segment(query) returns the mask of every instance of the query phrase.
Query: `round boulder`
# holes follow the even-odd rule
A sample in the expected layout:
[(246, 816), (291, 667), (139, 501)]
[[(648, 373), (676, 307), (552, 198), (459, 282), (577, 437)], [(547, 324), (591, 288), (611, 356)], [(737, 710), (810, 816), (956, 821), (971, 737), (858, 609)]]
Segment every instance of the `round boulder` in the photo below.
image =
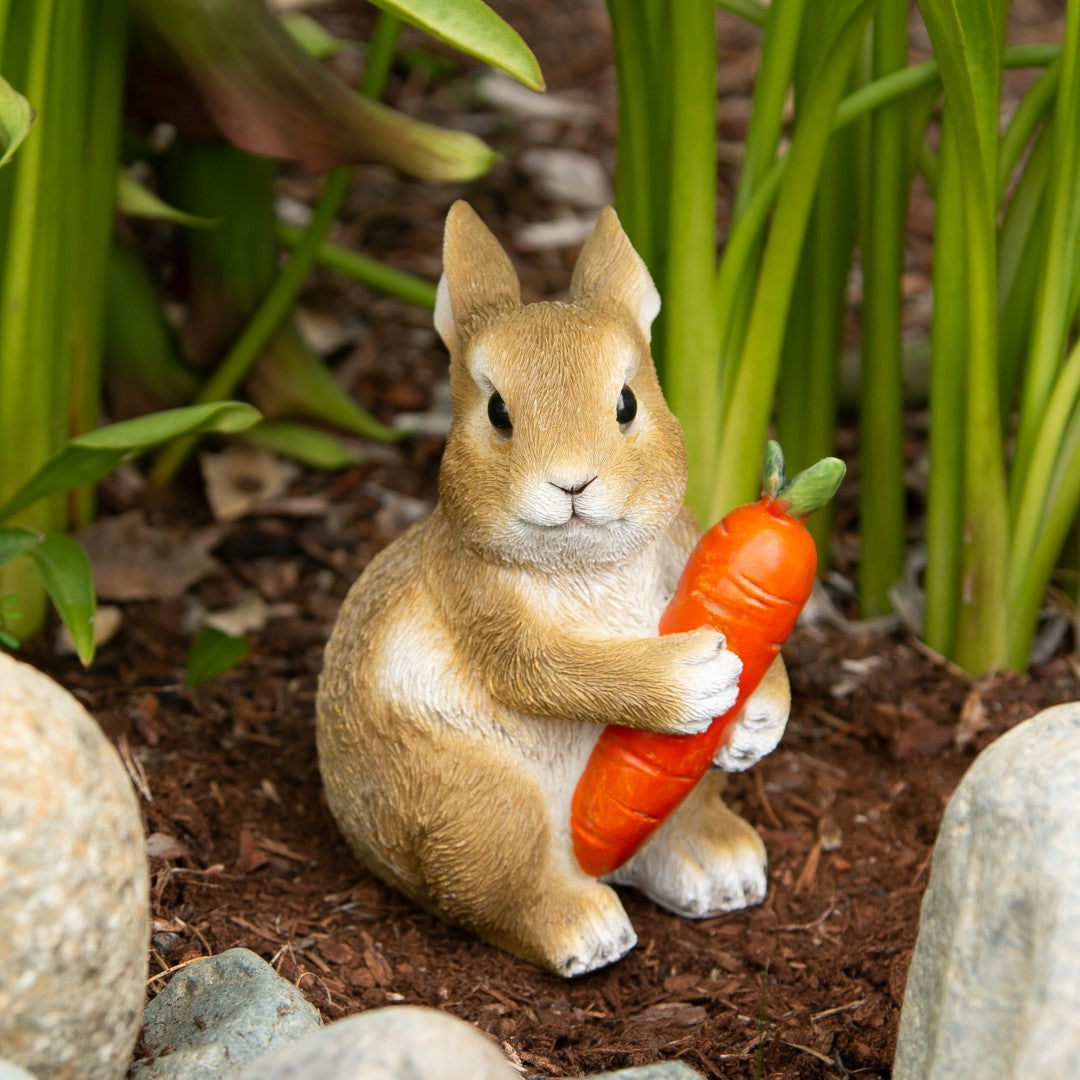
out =
[(464, 1020), (432, 1008), (396, 1004), (347, 1017), (310, 1034), (283, 1049), (259, 1058), (238, 1080), (304, 1080), (311, 1076), (323, 1080), (458, 1080), (464, 1076), (474, 1080), (515, 1080), (519, 1076), (492, 1040)]
[(149, 934), (148, 869), (139, 805), (117, 753), (90, 716), (74, 697), (36, 669), (0, 652), (0, 1058), (39, 1076), (104, 1080), (125, 1076), (137, 1036), (144, 998)]
[(900, 1020), (894, 1080), (949, 1080), (972, 1073), (998, 1080), (1057, 1080), (1080, 1076), (1080, 701), (1048, 709), (1009, 731), (979, 755), (951, 798), (938, 835)]

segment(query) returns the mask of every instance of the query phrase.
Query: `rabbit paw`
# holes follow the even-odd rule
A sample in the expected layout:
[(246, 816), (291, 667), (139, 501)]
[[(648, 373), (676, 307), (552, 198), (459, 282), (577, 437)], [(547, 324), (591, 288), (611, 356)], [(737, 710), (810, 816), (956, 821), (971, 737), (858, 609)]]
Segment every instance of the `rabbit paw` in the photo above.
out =
[(771, 699), (756, 700), (751, 698), (742, 712), (729, 737), (714, 757), (714, 765), (730, 773), (748, 769), (774, 750), (783, 735), (789, 715), (788, 706)]
[(717, 800), (707, 819), (696, 823), (672, 819), (632, 859), (610, 876), (611, 882), (632, 885), (662, 907), (687, 918), (707, 918), (760, 903), (765, 898), (767, 861), (763, 843), (755, 830)]
[(562, 977), (575, 977), (601, 968), (618, 960), (633, 948), (637, 941), (636, 934), (616, 894), (609, 887), (595, 884), (582, 894), (569, 921), (568, 933), (557, 956), (547, 965)]
[(726, 648), (725, 637), (711, 628), (701, 628), (660, 640), (676, 642), (676, 680), (681, 691), (683, 708), (673, 732), (680, 734), (697, 734), (706, 730), (713, 719), (727, 711), (735, 701), (738, 693), (738, 681), (742, 668), (741, 660)]
[(729, 736), (714, 758), (713, 765), (727, 772), (736, 772), (748, 769), (774, 750), (784, 733), (790, 712), (790, 695), (786, 673), (781, 665), (776, 665), (759, 687), (749, 698)]

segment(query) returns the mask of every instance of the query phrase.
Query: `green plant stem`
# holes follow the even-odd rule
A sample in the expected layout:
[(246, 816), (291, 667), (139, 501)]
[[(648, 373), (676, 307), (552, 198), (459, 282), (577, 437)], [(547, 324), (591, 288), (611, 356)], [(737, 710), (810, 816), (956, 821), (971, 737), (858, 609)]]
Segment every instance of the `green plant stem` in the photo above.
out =
[(959, 601), (954, 659), (969, 672), (984, 673), (1004, 665), (1006, 657), (1006, 614), (1005, 599), (1008, 550), (1008, 520), (998, 386), (997, 353), (996, 244), (998, 122), (1006, 3), (1002, 0), (920, 0), (920, 6), (942, 73), (945, 94), (955, 108), (953, 135), (963, 167), (959, 170), (964, 210), (968, 333), (964, 414), (964, 518), (961, 532)]
[[(355, 169), (349, 165), (329, 170), (311, 220), (288, 262), (223, 360), (197, 396), (196, 404), (224, 400), (233, 392), (256, 361), (280, 323), (291, 309), (315, 261), (318, 248), (334, 220), (351, 185)], [(373, 98), (380, 94), (388, 67), (380, 58), (384, 52), (393, 50), (399, 25), (397, 18), (381, 13), (369, 56), (369, 69), (365, 72), (361, 92)], [(155, 486), (167, 486), (195, 446), (196, 439), (188, 437), (170, 444), (156, 459), (149, 473), (149, 482)]]
[[(395, 268), (328, 241), (322, 241), (316, 249), (316, 263), (385, 294), (422, 308), (434, 309), (437, 285), (420, 277)], [(304, 235), (302, 230), (278, 221), (275, 225), (275, 236), (286, 248), (295, 249)]]
[[(0, 173), (0, 186), (9, 185), (0, 289), (0, 447), (0, 502), (6, 501), (53, 450), (56, 436), (52, 403), (53, 368), (58, 359), (44, 336), (52, 331), (51, 323), (40, 324), (40, 304), (56, 301), (56, 294), (42, 295), (51, 274), (47, 263), (58, 256), (41, 243), (50, 194), (55, 195), (58, 185), (49, 183), (50, 134), (39, 120), (31, 130), (13, 162)], [(4, 57), (11, 58), (17, 52), (26, 66), (22, 91), (38, 110), (49, 97), (53, 23), (58, 14), (55, 0), (42, 0), (32, 8), (10, 12), (5, 24)], [(19, 638), (25, 637), (39, 627), (45, 614), (45, 591), (31, 562), (24, 556), (0, 570), (0, 596), (17, 595), (20, 613)], [(29, 508), (11, 522), (45, 531), (59, 523), (59, 503), (54, 497)]]
[(805, 0), (774, 0), (770, 6), (760, 65), (754, 84), (751, 122), (745, 139), (742, 164), (734, 198), (732, 213), (734, 218), (739, 217), (774, 158), (784, 124), (787, 98), (793, 80), (801, 33)]
[(683, 424), (689, 461), (688, 503), (704, 520), (719, 417), (716, 393), (720, 384), (720, 363), (715, 319), (711, 313), (716, 231), (715, 110), (716, 51), (714, 0), (686, 0), (671, 8), (673, 100), (679, 103), (672, 116), (669, 184), (670, 192), (664, 334), (666, 389), (670, 405)]
[(1042, 124), (1054, 102), (1060, 82), (1061, 68), (1060, 57), (1056, 57), (1047, 67), (1021, 100), (1001, 137), (999, 149), (999, 164), (997, 180), (998, 200), (1002, 200), (1015, 170), (1037, 127)]
[(359, 89), (361, 96), (374, 101), (382, 97), (390, 72), (401, 26), (400, 18), (383, 10), (377, 19), (371, 42), (367, 51), (365, 66), (360, 80)]
[[(755, 83), (750, 124), (746, 135), (743, 159), (732, 207), (732, 222), (738, 224), (773, 164), (784, 124), (788, 95), (793, 82), (804, 20), (805, 0), (776, 0), (770, 6), (762, 45), (761, 64)], [(719, 309), (718, 339), (721, 351), (724, 409), (732, 384), (731, 376), (735, 358), (740, 355), (754, 297), (755, 276), (751, 274), (737, 280), (736, 287), (725, 296), (723, 309)], [(746, 255), (749, 264), (759, 265), (762, 237), (755, 234)]]
[[(866, 139), (869, 168), (865, 234), (862, 238), (863, 295), (863, 371), (860, 416), (860, 456), (862, 472), (860, 487), (860, 527), (861, 551), (859, 585), (862, 614), (871, 616), (891, 610), (890, 591), (902, 574), (904, 554), (903, 413), (901, 330), (901, 278), (906, 219), (908, 116), (904, 102), (894, 102), (873, 112)], [(908, 0), (883, 0), (876, 9), (873, 26), (874, 75), (904, 68), (907, 52)]]
[(942, 118), (941, 169), (935, 216), (933, 286), (934, 303), (931, 319), (930, 409), (928, 498), (927, 502), (924, 641), (943, 656), (952, 656), (955, 646), (961, 584), (960, 555), (964, 500), (964, 426), (965, 364), (960, 360), (968, 351), (965, 233), (961, 163), (952, 129), (953, 111), (947, 105)]
[(1046, 227), (1045, 196), (1050, 173), (1052, 125), (1047, 124), (1036, 138), (1005, 211), (999, 234), (998, 302), (999, 306), (999, 385), (1004, 419), (1007, 423), (1013, 414), (1023, 363), (1030, 339), (1041, 276), (1041, 267), (1046, 247)]
[[(352, 167), (338, 167), (327, 174), (325, 185), (303, 239), (235, 342), (195, 399), (196, 404), (224, 400), (230, 396), (254, 364), (277, 328), (293, 306), (315, 260), (317, 248), (334, 220), (352, 181), (354, 171)], [(158, 456), (149, 474), (149, 482), (154, 486), (168, 486), (198, 440), (188, 436), (171, 444)]]
[[(750, 267), (758, 236), (764, 228), (788, 166), (788, 157), (784, 156), (773, 162), (749, 201), (741, 217), (733, 223), (716, 276), (717, 310), (721, 325), (720, 340), (725, 341), (730, 333), (729, 318), (739, 286), (751, 273)], [(907, 94), (938, 84), (940, 80), (940, 67), (936, 61), (927, 61), (884, 76), (847, 95), (838, 106), (833, 123), (833, 131), (839, 131), (871, 112)], [(1005, 51), (1005, 66), (1018, 68), (1044, 65), (1052, 62), (1062, 53), (1059, 45), (1013, 46)]]
[[(85, 144), (80, 147), (83, 152), (82, 186), (83, 224), (72, 239), (76, 249), (74, 285), (76, 323), (70, 398), (70, 433), (77, 435), (95, 426), (100, 421), (106, 283), (108, 278), (119, 150), (128, 29), (128, 0), (103, 0), (91, 5), (86, 50), (92, 58)], [(69, 500), (69, 518), (73, 525), (84, 525), (93, 517), (94, 489), (89, 487), (73, 492)]]
[(1080, 347), (1074, 347), (1062, 371), (1046, 413), (1046, 423), (1034, 456), (1032, 475), (1045, 479), (1045, 488), (1037, 492), (1032, 489), (1031, 505), (1021, 504), (1021, 514), (1035, 515), (1038, 511), (1037, 504), (1042, 502), (1042, 512), (1033, 523), (1030, 517), (1017, 517), (1009, 571), (1008, 602), (1010, 617), (1008, 631), (1008, 664), (1020, 671), (1027, 667), (1039, 611), (1056, 562), (1080, 508)]
[(618, 138), (615, 181), (615, 192), (620, 221), (638, 253), (650, 269), (659, 287), (663, 279), (662, 252), (666, 202), (663, 197), (666, 187), (664, 165), (667, 159), (666, 134), (667, 49), (652, 34), (654, 0), (608, 0), (618, 88)]
[(718, 460), (724, 463), (713, 490), (710, 519), (753, 497), (760, 448), (764, 443), (777, 376), (785, 326), (801, 249), (836, 110), (846, 85), (872, 8), (872, 2), (848, 4), (845, 15), (823, 51), (825, 58), (814, 74), (800, 124), (787, 157), (788, 166), (782, 179), (773, 223), (761, 262), (760, 285), (756, 293), (745, 340), (724, 415)]
[(1073, 310), (1074, 284), (1080, 268), (1080, 253), (1076, 252), (1080, 230), (1080, 103), (1080, 9), (1075, 5), (1067, 11), (1065, 45), (1061, 63), (1061, 77), (1055, 106), (1050, 170), (1046, 198), (1047, 227), (1045, 233), (1046, 246), (1033, 334), (1025, 372), (1010, 489), (1010, 505), (1013, 521), (1019, 525), (1020, 506), (1029, 492), (1046, 479), (1030, 470), (1034, 445), (1041, 439), (1050, 395), (1067, 347)]
[[(847, 284), (854, 244), (854, 164), (851, 132), (834, 131), (827, 149), (803, 252), (785, 339), (776, 404), (776, 431), (794, 471), (803, 469), (834, 452), (840, 394), (840, 363), (843, 327), (847, 304)], [(804, 20), (795, 90), (796, 118), (821, 51), (821, 25), (818, 19)], [(831, 501), (806, 521), (819, 553), (819, 573), (827, 567), (834, 510)]]
[(760, 27), (764, 28), (768, 22), (769, 7), (758, 0), (717, 0), (717, 7)]

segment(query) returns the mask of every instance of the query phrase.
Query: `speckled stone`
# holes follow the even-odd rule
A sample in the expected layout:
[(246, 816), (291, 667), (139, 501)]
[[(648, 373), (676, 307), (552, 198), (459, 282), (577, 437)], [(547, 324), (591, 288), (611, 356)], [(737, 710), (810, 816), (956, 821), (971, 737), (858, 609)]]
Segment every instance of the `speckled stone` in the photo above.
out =
[(0, 652), (0, 1057), (38, 1076), (100, 1080), (125, 1076), (137, 1035), (144, 996), (149, 938), (148, 869), (140, 811), (130, 781), (112, 745), (74, 697), (36, 669)]
[(133, 1080), (197, 1080), (233, 1077), (251, 1062), (281, 1047), (286, 1047), (321, 1025), (319, 1013), (293, 984), (282, 977), (261, 957), (246, 948), (236, 948), (192, 963), (173, 976), (163, 991), (151, 1002), (144, 1013), (143, 1044), (150, 1055), (136, 1064), (131, 1073)]
[(240, 1076), (239, 1080), (306, 1080), (315, 1076), (322, 1080), (463, 1080), (520, 1080), (519, 1075), (492, 1040), (467, 1022), (433, 1008), (401, 1005), (375, 1009), (342, 1019), (278, 1052), (262, 1057)]
[(1049, 709), (1008, 732), (982, 752), (965, 775), (947, 807), (936, 845), (899, 1027), (893, 1080), (953, 1080), (967, 1075), (998, 1080), (1058, 1080), (1080, 1076), (1080, 701)]

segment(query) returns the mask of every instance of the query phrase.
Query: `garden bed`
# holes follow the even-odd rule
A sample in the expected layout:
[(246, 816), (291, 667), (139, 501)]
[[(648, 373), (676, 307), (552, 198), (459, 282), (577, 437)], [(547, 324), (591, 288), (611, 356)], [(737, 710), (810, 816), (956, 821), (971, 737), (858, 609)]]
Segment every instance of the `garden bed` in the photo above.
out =
[[(140, 792), (152, 853), (151, 995), (187, 960), (240, 945), (253, 949), (300, 986), (328, 1020), (400, 1001), (443, 1008), (489, 1031), (524, 1076), (568, 1076), (679, 1057), (709, 1077), (888, 1077), (902, 995), (934, 838), (947, 799), (979, 748), (1044, 706), (1080, 697), (1080, 665), (1062, 654), (1029, 675), (971, 680), (919, 646), (900, 625), (851, 622), (844, 582), (853, 569), (846, 545), (838, 544), (833, 613), (799, 629), (786, 651), (793, 687), (794, 711), (781, 747), (749, 773), (732, 777), (729, 801), (761, 831), (769, 854), (769, 894), (761, 907), (696, 923), (670, 915), (628, 890), (621, 893), (640, 940), (634, 952), (609, 969), (567, 983), (489, 948), (415, 908), (358, 867), (336, 831), (322, 797), (314, 746), (314, 697), (322, 650), (345, 590), (371, 557), (434, 500), (441, 439), (432, 434), (371, 452), (370, 461), (335, 475), (299, 472), (283, 497), (234, 522), (213, 521), (193, 467), (169, 493), (149, 495), (117, 479), (103, 490), (104, 517), (135, 510), (188, 547), (206, 547), (215, 566), (181, 593), (123, 604), (121, 628), (87, 672), (39, 639), (27, 656), (77, 695), (116, 743)], [(535, 49), (561, 111), (512, 122), (500, 107), (474, 102), (462, 113), (462, 81), (417, 64), (394, 85), (397, 103), (422, 100), (425, 117), (477, 130), (505, 155), (487, 179), (467, 188), (438, 188), (402, 181), (385, 169), (362, 169), (337, 239), (433, 280), (438, 273), (442, 218), (454, 197), (467, 196), (514, 253), (528, 299), (559, 295), (568, 284), (575, 248), (531, 250), (522, 227), (577, 216), (546, 190), (526, 148), (576, 149), (612, 168), (614, 79), (602, 4), (548, 4), (497, 4)], [(446, 366), (427, 314), (318, 273), (305, 300), (338, 327), (355, 318), (360, 328), (342, 349), (338, 372), (362, 402), (386, 420), (436, 405)], [(263, 606), (252, 655), (240, 667), (196, 690), (181, 685), (194, 610), (227, 610), (254, 598)], [(730, 184), (754, 73), (753, 34), (742, 30), (724, 44), (720, 118)], [(840, 492), (839, 526), (855, 514), (857, 476)], [(283, 179), (283, 194), (308, 199), (314, 183), (296, 175)], [(914, 413), (909, 456), (916, 477), (925, 452)], [(925, 287), (925, 268), (915, 253), (910, 284)], [(353, 5), (328, 15), (351, 27)]]

